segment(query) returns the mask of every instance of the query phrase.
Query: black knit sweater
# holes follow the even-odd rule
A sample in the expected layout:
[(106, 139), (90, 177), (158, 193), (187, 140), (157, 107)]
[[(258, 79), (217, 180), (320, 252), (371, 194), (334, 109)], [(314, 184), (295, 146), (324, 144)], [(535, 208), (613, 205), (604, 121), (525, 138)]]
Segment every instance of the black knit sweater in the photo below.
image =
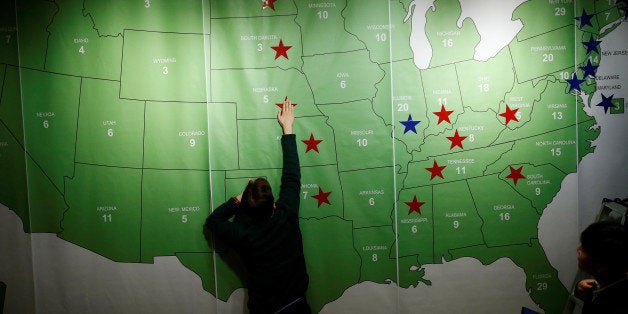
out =
[(306, 269), (298, 217), (300, 198), (300, 168), (296, 145), (296, 138), (294, 134), (282, 136), (281, 140), (283, 155), (283, 169), (279, 196), (276, 202), (276, 208), (273, 212), (271, 217), (250, 223), (245, 223), (237, 219), (233, 222), (229, 219), (236, 214), (236, 201), (231, 199), (215, 209), (206, 221), (206, 225), (212, 233), (238, 252), (244, 263), (248, 273), (248, 287), (249, 298), (248, 305), (250, 313), (271, 313), (300, 297), (304, 297), (309, 281)]

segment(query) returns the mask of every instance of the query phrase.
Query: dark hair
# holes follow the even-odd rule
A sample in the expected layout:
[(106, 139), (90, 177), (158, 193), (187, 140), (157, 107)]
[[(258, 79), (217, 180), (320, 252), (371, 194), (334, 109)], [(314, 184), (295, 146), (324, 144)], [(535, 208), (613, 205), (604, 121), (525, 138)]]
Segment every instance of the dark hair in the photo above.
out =
[(242, 206), (242, 211), (254, 219), (258, 219), (270, 216), (273, 209), (274, 202), (274, 198), (270, 184), (265, 178), (257, 178), (257, 179), (250, 181), (243, 192), (240, 206)]
[(596, 263), (605, 266), (606, 270), (612, 272), (624, 272), (628, 271), (628, 233), (624, 227), (620, 223), (612, 221), (601, 221), (589, 225), (582, 233), (580, 237), (582, 248), (586, 254), (590, 256), (591, 260)]

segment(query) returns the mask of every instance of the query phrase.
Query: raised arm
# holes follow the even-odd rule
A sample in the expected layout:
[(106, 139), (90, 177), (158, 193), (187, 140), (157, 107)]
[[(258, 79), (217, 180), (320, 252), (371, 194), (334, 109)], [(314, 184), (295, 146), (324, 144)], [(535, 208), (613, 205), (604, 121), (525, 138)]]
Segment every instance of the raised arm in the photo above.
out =
[(294, 121), (294, 107), (286, 96), (282, 108), (278, 114), (278, 120), (283, 130), (283, 135), (281, 141), (283, 156), (283, 167), (279, 197), (277, 202), (286, 205), (287, 209), (293, 213), (298, 214), (300, 200), (299, 196), (301, 185), (300, 180), (301, 176), (300, 171), (300, 167), (296, 144), (296, 135), (294, 135), (292, 129)]

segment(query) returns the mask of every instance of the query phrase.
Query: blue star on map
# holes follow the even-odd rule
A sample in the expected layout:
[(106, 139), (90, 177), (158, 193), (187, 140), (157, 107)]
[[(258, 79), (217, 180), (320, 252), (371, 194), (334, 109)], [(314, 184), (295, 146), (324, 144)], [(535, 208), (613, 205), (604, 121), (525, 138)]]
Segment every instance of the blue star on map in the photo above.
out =
[(595, 106), (605, 107), (604, 108), (605, 115), (607, 113), (609, 108), (614, 108), (615, 106), (612, 102), (614, 95), (614, 94), (608, 97), (606, 97), (602, 94), (601, 93), (602, 99), (602, 101)]
[(421, 122), (419, 121), (413, 121), (411, 116), (410, 114), (407, 121), (401, 121), (399, 122), (405, 126), (404, 134), (410, 131), (414, 132), (416, 134), (417, 132), (415, 126)]
[(580, 66), (579, 68), (583, 70), (583, 78), (590, 76), (594, 78), (595, 78), (595, 74), (598, 67), (599, 66), (596, 66), (592, 65), (591, 60), (588, 60), (587, 65), (585, 66)]
[(583, 12), (581, 16), (577, 17), (574, 18), (579, 21), (580, 21), (580, 25), (579, 27), (581, 30), (584, 26), (588, 25), (593, 26), (591, 22), (591, 20), (594, 15), (594, 14), (591, 15), (587, 14), (585, 9), (583, 9)]
[(599, 53), (598, 47), (601, 42), (594, 39), (592, 35), (590, 35), (590, 38), (588, 42), (581, 42), (587, 47), (587, 51), (586, 54), (588, 54), (592, 51), (594, 51), (597, 53)]
[(568, 79), (566, 80), (569, 84), (570, 85), (569, 92), (570, 92), (575, 89), (576, 90), (580, 92), (581, 92), (580, 84), (581, 84), (586, 81), (583, 79), (581, 80), (577, 78), (577, 74), (574, 73), (573, 77), (572, 79)]

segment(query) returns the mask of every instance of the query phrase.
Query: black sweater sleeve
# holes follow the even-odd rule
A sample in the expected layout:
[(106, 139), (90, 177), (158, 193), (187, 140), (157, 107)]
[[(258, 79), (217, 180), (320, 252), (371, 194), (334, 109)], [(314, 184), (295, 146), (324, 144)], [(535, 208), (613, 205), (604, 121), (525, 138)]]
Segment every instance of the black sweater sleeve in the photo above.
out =
[(296, 144), (296, 135), (292, 134), (283, 135), (281, 140), (283, 155), (283, 166), (279, 197), (277, 203), (285, 205), (290, 214), (298, 216), (298, 212), (300, 203), (301, 177), (299, 159)]
[(213, 211), (206, 220), (205, 225), (212, 233), (230, 245), (237, 244), (242, 237), (242, 227), (228, 220), (235, 215), (235, 209), (237, 204), (233, 197)]

